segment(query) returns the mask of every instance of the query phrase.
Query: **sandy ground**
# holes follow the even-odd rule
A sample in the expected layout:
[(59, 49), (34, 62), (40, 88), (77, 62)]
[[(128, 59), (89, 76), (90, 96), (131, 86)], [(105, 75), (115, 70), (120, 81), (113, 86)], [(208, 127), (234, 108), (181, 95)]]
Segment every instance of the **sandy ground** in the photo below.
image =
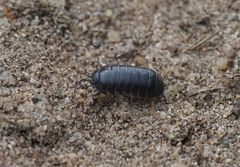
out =
[[(73, 0), (69, 1), (59, 0), (44, 0), (40, 1), (22, 0), (1, 1), (0, 14), (0, 145), (0, 167), (17, 166), (169, 166), (240, 166), (240, 69), (240, 0), (150, 0), (95, 0), (87, 1)], [(92, 71), (106, 64), (128, 64), (153, 68), (163, 77), (166, 84), (165, 94), (167, 103), (159, 99), (144, 101), (127, 99), (102, 95), (85, 80)]]

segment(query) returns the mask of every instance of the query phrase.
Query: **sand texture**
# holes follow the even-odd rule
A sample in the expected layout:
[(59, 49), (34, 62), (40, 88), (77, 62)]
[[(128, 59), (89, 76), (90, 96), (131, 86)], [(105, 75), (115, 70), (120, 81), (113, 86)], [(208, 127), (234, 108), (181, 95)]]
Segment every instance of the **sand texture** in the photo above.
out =
[[(240, 0), (101, 0), (0, 0), (0, 159), (0, 167), (22, 166), (151, 166), (181, 167), (186, 166), (225, 166), (234, 167), (240, 166)], [(164, 80), (166, 87), (164, 92), (166, 99), (140, 100), (104, 95), (100, 93), (88, 82), (89, 76), (96, 69), (107, 64), (125, 64), (153, 68)]]

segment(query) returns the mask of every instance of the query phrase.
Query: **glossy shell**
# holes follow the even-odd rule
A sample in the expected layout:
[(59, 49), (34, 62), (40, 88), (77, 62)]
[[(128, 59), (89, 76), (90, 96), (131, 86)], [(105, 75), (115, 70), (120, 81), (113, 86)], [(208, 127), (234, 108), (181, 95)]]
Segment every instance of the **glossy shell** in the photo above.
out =
[(163, 94), (164, 90), (164, 84), (162, 80), (157, 74), (154, 70), (146, 68), (140, 67), (136, 67), (125, 65), (109, 65), (101, 68), (97, 70), (92, 73), (92, 84), (100, 91), (104, 93), (119, 94), (125, 96), (135, 97), (140, 98), (150, 98), (159, 96)]

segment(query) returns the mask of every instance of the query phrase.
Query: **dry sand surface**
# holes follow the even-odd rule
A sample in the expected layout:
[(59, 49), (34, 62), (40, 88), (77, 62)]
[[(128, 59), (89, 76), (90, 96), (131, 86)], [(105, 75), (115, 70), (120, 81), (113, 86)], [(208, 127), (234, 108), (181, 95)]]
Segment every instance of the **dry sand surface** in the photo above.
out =
[[(68, 1), (60, 0), (0, 0), (0, 152), (0, 167), (17, 166), (158, 166), (240, 166), (240, 32), (240, 0), (111, 0), (72, 0)], [(163, 77), (166, 85), (165, 92), (166, 99), (140, 100), (102, 95), (87, 81), (89, 75), (96, 69), (106, 64), (126, 64), (153, 68)]]

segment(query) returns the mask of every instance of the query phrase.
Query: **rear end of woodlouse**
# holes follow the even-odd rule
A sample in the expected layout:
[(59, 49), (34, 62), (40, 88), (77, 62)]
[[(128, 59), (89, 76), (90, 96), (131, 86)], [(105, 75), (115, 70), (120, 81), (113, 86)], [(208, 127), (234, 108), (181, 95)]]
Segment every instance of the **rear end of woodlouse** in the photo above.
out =
[(164, 83), (154, 70), (142, 67), (137, 67), (126, 65), (108, 65), (94, 71), (91, 78), (92, 79), (92, 83), (97, 89), (103, 93), (109, 93), (115, 95), (117, 94), (125, 96), (140, 98), (150, 98), (157, 97), (163, 94), (164, 90)]

